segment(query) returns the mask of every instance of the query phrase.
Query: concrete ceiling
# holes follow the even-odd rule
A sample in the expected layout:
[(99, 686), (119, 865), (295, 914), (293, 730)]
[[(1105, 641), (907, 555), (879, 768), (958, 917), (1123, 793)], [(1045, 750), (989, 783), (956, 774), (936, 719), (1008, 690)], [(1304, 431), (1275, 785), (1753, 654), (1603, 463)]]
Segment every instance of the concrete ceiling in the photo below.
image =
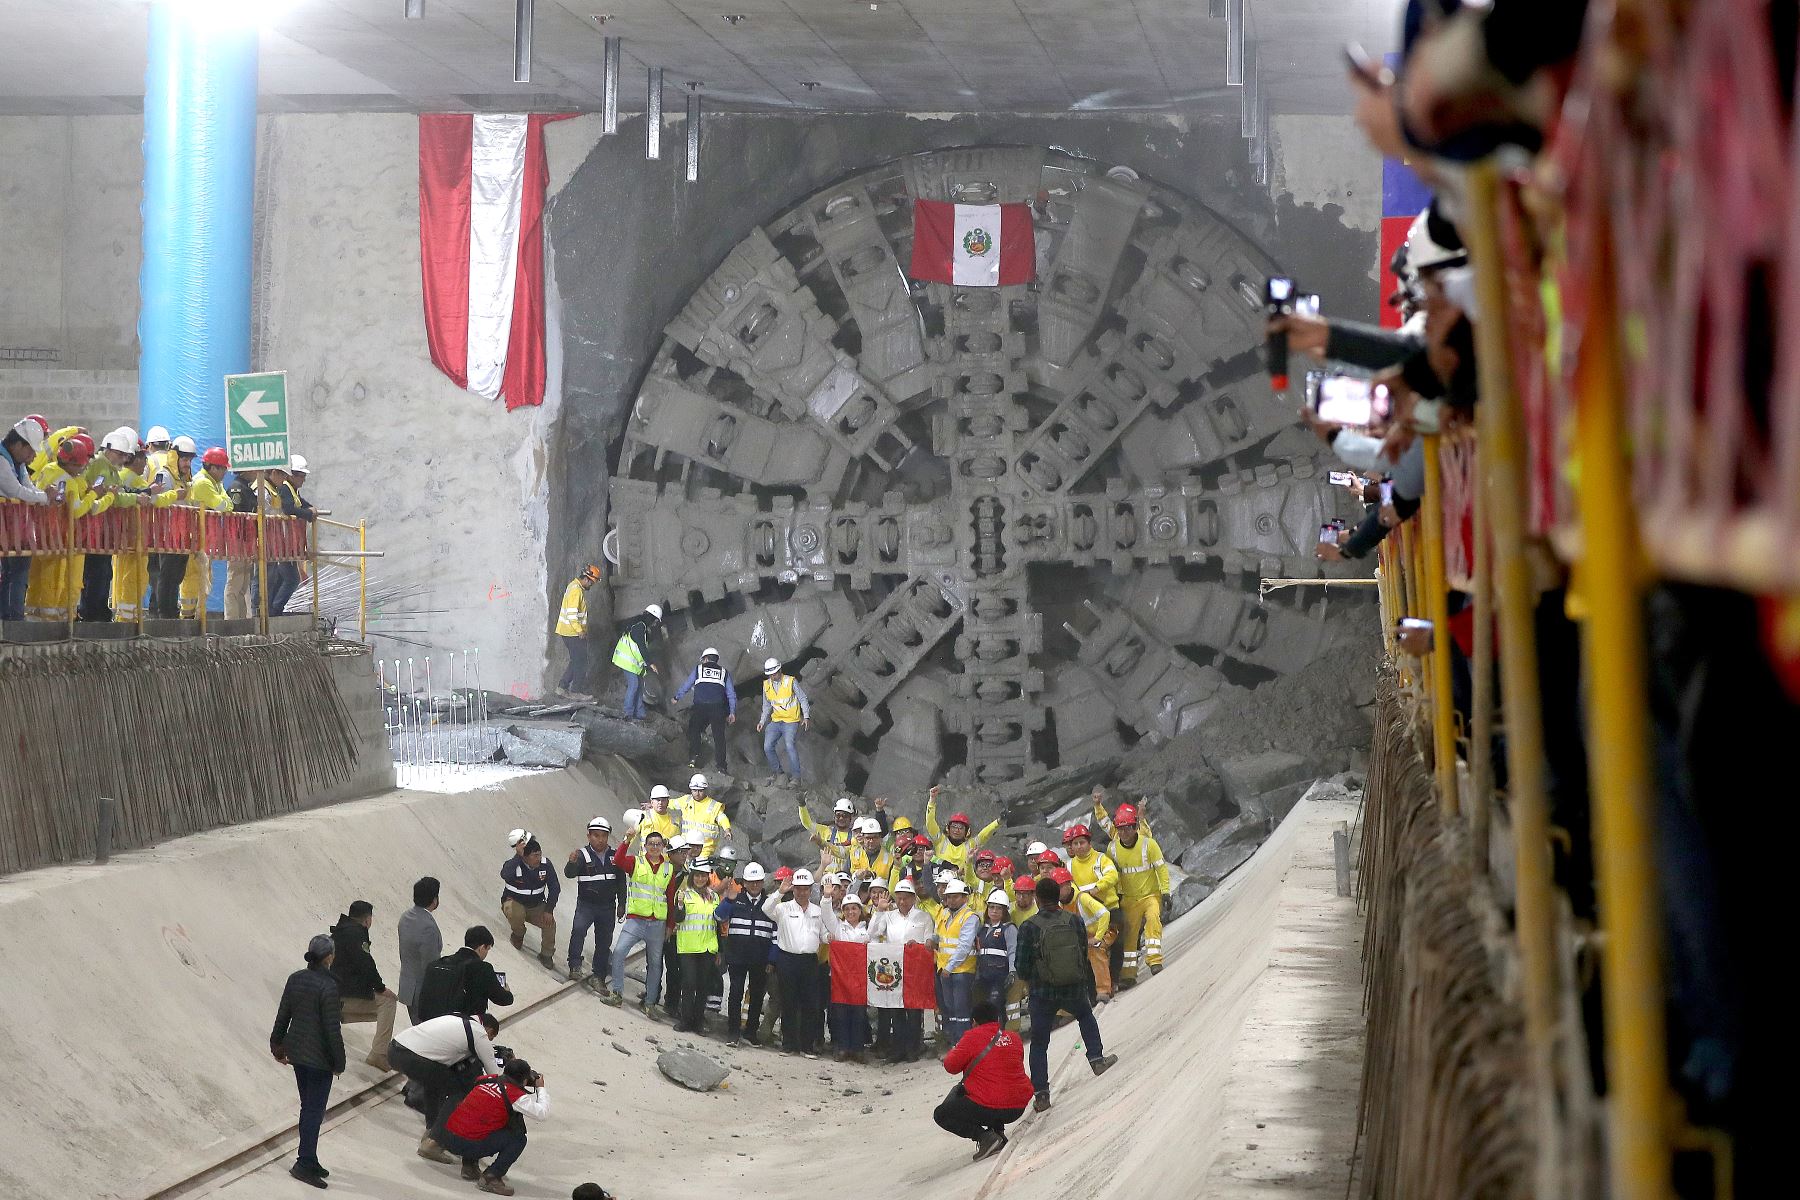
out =
[[(270, 111), (595, 109), (600, 105), (602, 36), (623, 38), (622, 108), (642, 110), (646, 67), (663, 66), (668, 103), (675, 105), (693, 80), (714, 107), (896, 110), (1081, 111), (1172, 109), (1236, 94), (1225, 92), (1227, 25), (1220, 0), (537, 0), (533, 80), (512, 82), (514, 0), (425, 0), (425, 19), (406, 21), (403, 0), (290, 0), (262, 33), (262, 106)], [(121, 112), (141, 110), (147, 0), (0, 0), (0, 114)], [(1347, 106), (1340, 47), (1354, 39), (1378, 54), (1395, 41), (1402, 0), (1246, 0), (1248, 40), (1261, 66), (1260, 84), (1276, 112), (1340, 112)]]

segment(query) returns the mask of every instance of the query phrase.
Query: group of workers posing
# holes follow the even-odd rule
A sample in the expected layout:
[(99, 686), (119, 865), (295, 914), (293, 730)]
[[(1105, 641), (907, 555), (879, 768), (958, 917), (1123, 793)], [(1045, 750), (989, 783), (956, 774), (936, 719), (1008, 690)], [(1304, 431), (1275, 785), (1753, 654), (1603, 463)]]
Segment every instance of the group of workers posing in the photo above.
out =
[[(190, 507), (204, 511), (278, 514), (310, 521), (318, 515), (301, 493), (309, 472), (304, 458), (293, 455), (286, 470), (239, 471), (226, 483), (231, 468), (226, 449), (216, 446), (199, 453), (195, 440), (154, 425), (141, 440), (134, 429), (120, 426), (97, 441), (79, 425), (52, 430), (47, 419), (34, 413), (16, 422), (2, 437), (6, 460), (0, 464), (0, 498), (27, 505), (65, 506), (74, 518), (94, 516), (116, 509)], [(195, 618), (211, 587), (211, 560), (198, 554), (134, 552), (110, 554), (46, 553), (0, 556), (0, 620), (97, 621)], [(246, 620), (259, 610), (260, 587), (254, 559), (228, 559), (224, 617)], [(281, 614), (302, 580), (300, 564), (289, 561), (268, 562), (268, 613)]]

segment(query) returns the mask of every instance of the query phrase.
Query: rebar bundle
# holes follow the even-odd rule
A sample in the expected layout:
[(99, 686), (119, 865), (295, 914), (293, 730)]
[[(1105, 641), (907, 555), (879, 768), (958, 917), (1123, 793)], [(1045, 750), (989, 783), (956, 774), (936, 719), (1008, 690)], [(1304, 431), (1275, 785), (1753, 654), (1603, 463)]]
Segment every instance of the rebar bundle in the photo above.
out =
[(350, 778), (358, 758), (352, 718), (330, 674), (327, 659), (339, 646), (314, 637), (271, 642), (244, 639), (69, 644), (0, 650), (0, 743), (8, 748), (8, 765), (0, 774), (0, 873), (93, 856), (104, 797), (117, 801), (110, 834), (115, 848), (139, 847), (201, 830), (289, 812)]
[(1389, 669), (1381, 678), (1367, 792), (1360, 875), (1367, 912), (1365, 959), (1367, 1035), (1360, 1117), (1363, 1159), (1361, 1194), (1365, 1197), (1406, 1197), (1410, 1200), (1523, 1200), (1533, 1194), (1539, 1149), (1534, 1141), (1522, 1011), (1502, 987), (1494, 950), (1497, 910), (1475, 883), (1461, 827), (1446, 824)]

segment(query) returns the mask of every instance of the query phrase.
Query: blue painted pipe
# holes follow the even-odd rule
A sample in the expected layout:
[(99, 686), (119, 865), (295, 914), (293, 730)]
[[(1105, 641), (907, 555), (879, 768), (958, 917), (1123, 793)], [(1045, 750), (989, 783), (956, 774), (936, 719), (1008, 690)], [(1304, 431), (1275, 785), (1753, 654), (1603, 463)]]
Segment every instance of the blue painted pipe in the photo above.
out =
[(223, 375), (250, 370), (250, 310), (259, 32), (252, 22), (209, 20), (183, 5), (158, 1), (150, 7), (144, 121), (143, 259), (140, 280), (140, 433), (153, 424), (193, 437), (201, 450), (225, 442)]

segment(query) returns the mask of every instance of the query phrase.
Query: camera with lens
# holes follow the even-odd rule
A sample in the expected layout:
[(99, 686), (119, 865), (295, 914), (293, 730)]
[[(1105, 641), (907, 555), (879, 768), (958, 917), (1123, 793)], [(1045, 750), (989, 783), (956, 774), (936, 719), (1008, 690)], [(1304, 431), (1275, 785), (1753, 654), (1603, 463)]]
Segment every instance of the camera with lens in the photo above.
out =
[(510, 1046), (495, 1044), (493, 1048), (496, 1059), (503, 1065), (512, 1061), (516, 1056), (515, 1052)]

